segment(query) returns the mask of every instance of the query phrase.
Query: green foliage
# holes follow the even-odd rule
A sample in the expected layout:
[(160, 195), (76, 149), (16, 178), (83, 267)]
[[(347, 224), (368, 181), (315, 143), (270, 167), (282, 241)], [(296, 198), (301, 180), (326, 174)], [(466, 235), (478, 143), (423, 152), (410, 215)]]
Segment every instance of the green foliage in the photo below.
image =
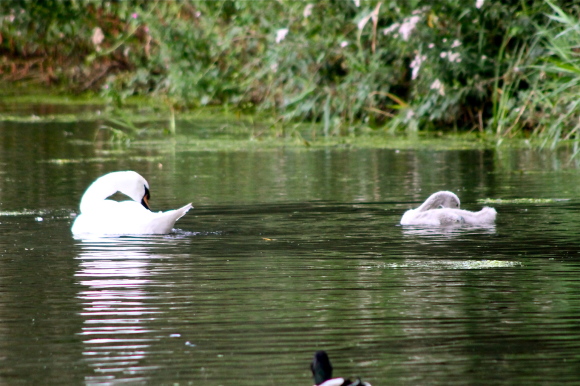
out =
[(540, 44), (545, 48), (546, 54), (540, 57), (535, 68), (535, 83), (531, 94), (528, 118), (538, 123), (535, 129), (536, 134), (544, 138), (544, 144), (553, 147), (562, 139), (578, 141), (580, 126), (580, 75), (580, 4), (571, 9), (572, 13), (568, 13), (551, 1), (547, 1), (552, 11), (548, 15), (550, 21), (547, 25), (538, 27), (538, 36)]
[(115, 1), (87, 0), (63, 2), (0, 1), (0, 51), (13, 62), (0, 62), (6, 80), (32, 62), (52, 81), (82, 90), (98, 88), (117, 107), (130, 95), (157, 95), (174, 118), (180, 109), (209, 105), (226, 105), (243, 112), (264, 111), (282, 122), (307, 120), (321, 123), (321, 135), (352, 135), (366, 128), (411, 132), (436, 128), (472, 130), (500, 137), (533, 134), (555, 141), (577, 137), (579, 103), (572, 98), (577, 92), (580, 67), (578, 58), (579, 36), (578, 7), (569, 1), (523, 0), (498, 1), (484, 0), (433, 1), (427, 0), (327, 0), (315, 2), (279, 1)]

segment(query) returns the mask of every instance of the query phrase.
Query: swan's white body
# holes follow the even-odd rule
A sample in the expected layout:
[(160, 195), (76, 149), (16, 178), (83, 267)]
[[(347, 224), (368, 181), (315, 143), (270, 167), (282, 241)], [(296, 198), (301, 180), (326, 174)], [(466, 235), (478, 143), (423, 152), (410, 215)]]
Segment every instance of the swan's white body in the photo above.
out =
[[(169, 233), (173, 228), (175, 222), (191, 209), (192, 205), (188, 204), (181, 208), (164, 212), (152, 212), (148, 209), (149, 185), (143, 177), (134, 171), (123, 171), (106, 174), (94, 181), (85, 192), (80, 203), (80, 213), (74, 221), (71, 230), (74, 235), (88, 234), (117, 235), (164, 234)], [(123, 201), (119, 202), (106, 199), (117, 192), (121, 192), (130, 197), (133, 201)]]
[(454, 193), (447, 191), (441, 191), (431, 195), (421, 206), (416, 209), (412, 209), (405, 212), (401, 219), (401, 225), (427, 225), (434, 226), (460, 224), (477, 225), (487, 225), (494, 224), (496, 216), (496, 209), (489, 207), (484, 207), (481, 211), (475, 212), (459, 209), (460, 203), (459, 199)]

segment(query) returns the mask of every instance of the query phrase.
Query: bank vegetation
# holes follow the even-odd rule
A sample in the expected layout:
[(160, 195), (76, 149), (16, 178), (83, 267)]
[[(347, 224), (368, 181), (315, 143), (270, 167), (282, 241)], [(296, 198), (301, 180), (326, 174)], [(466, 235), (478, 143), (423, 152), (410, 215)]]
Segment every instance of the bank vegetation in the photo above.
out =
[(475, 132), (492, 138), (535, 137), (550, 145), (578, 139), (580, 126), (580, 5), (575, 1), (525, 0), (427, 0), (221, 1), (166, 1), (48, 0), (42, 1), (0, 1), (0, 87), (5, 90), (16, 85), (40, 85), (70, 93), (97, 92), (113, 106), (122, 106), (129, 97), (137, 95), (152, 97), (174, 114), (199, 107), (215, 105), (242, 113), (267, 115), (279, 123), (317, 122), (322, 136), (356, 135), (369, 130), (395, 133), (440, 130)]

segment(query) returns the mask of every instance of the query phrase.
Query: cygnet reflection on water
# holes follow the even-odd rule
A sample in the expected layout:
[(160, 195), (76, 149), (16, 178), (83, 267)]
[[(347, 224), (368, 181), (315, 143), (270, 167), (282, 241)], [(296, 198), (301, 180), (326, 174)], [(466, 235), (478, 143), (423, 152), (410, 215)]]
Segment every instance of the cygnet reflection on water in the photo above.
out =
[(449, 191), (440, 191), (433, 194), (420, 206), (416, 209), (412, 209), (405, 212), (400, 221), (401, 225), (417, 225), (440, 226), (462, 224), (481, 226), (491, 225), (495, 223), (497, 213), (495, 209), (490, 207), (485, 207), (481, 210), (476, 212), (460, 209), (460, 201), (456, 194)]
[(429, 240), (428, 242), (431, 243), (436, 240), (440, 240), (440, 241), (458, 238), (470, 237), (472, 235), (484, 236), (485, 235), (492, 235), (496, 233), (496, 228), (495, 224), (484, 224), (482, 225), (469, 225), (447, 226), (436, 226), (414, 225), (410, 225), (402, 226), (402, 235), (408, 237), (419, 237)]

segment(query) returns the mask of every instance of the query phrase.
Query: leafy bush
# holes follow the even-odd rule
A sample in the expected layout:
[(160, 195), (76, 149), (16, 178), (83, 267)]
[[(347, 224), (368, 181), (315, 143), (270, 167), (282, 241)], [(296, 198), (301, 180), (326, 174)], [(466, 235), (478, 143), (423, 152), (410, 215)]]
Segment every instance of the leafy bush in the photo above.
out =
[[(573, 2), (540, 0), (525, 1), (460, 0), (456, 1), (400, 0), (328, 0), (316, 2), (276, 1), (105, 1), (87, 0), (83, 2), (0, 2), (0, 51), (12, 61), (36, 61), (40, 74), (52, 73), (50, 81), (81, 89), (98, 88), (118, 104), (128, 95), (160, 95), (171, 107), (184, 108), (213, 104), (230, 106), (249, 111), (259, 110), (288, 121), (304, 120), (320, 122), (324, 135), (351, 135), (361, 128), (415, 131), (435, 128), (473, 130), (501, 136), (534, 133), (556, 139), (569, 138), (577, 132), (576, 126), (568, 127), (576, 119), (577, 107), (572, 96), (577, 86), (578, 17), (578, 7)], [(13, 74), (14, 64), (6, 61), (0, 64), (6, 80)]]

